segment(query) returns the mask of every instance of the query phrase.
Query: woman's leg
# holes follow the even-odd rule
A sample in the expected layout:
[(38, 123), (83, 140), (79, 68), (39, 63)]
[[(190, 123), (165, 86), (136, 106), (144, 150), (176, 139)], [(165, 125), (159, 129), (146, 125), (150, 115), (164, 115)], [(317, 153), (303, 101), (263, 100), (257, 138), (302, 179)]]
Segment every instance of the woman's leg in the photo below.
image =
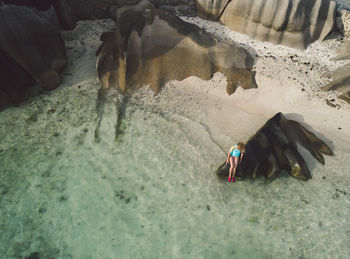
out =
[(238, 165), (239, 157), (232, 157), (233, 159), (231, 160), (234, 160), (233, 174), (233, 178), (235, 178), (236, 170), (236, 169)]
[(229, 159), (230, 163), (229, 176), (229, 180), (231, 177), (234, 166), (234, 160), (232, 156), (231, 155)]

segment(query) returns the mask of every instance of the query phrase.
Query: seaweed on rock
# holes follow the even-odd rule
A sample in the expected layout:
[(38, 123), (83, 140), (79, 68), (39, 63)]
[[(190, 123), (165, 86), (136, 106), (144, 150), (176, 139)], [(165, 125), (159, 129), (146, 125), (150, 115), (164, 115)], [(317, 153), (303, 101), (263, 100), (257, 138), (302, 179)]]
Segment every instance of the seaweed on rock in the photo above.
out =
[[(297, 144), (299, 144), (310, 152), (320, 163), (325, 164), (324, 158), (322, 154), (333, 155), (332, 150), (321, 140), (311, 132), (304, 128), (301, 124), (296, 121), (287, 119), (282, 113), (278, 113), (273, 118), (269, 119), (263, 127), (257, 131), (257, 133), (249, 139), (246, 145), (246, 152), (240, 165), (237, 169), (237, 176), (244, 178), (255, 178), (259, 176), (264, 176), (267, 178), (274, 178), (278, 176), (281, 171), (286, 171), (292, 177), (303, 180), (308, 180), (312, 178), (311, 174), (306, 163), (297, 148)], [(224, 162), (217, 170), (217, 175), (223, 177), (228, 177), (228, 167)]]

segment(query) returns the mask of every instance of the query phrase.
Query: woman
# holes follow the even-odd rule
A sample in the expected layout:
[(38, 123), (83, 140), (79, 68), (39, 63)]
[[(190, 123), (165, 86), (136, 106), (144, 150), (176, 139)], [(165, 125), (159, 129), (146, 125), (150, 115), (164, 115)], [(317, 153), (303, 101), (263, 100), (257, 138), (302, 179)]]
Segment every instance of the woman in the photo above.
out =
[[(228, 180), (230, 183), (231, 179), (231, 174), (232, 176), (232, 183), (233, 182), (235, 182), (235, 179), (236, 169), (239, 163), (241, 163), (244, 154), (245, 146), (243, 143), (244, 142), (240, 142), (236, 145), (232, 146), (229, 152), (227, 157), (226, 164), (230, 163), (229, 175)], [(232, 174), (232, 170), (233, 172), (233, 176)]]

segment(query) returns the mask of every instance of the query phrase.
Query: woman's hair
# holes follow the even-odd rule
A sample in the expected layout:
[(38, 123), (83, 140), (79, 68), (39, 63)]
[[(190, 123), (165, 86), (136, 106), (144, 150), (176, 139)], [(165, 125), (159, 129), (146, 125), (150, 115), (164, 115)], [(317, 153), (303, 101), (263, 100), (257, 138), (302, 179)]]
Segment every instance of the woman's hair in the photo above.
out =
[(239, 150), (244, 152), (245, 150), (245, 144), (244, 143), (240, 141), (237, 145)]

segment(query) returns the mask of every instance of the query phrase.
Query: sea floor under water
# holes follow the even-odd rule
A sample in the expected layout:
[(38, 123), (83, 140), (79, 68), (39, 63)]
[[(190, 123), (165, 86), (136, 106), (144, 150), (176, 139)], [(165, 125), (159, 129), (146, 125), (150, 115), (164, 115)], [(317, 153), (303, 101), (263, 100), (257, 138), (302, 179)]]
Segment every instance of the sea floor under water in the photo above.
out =
[(171, 82), (156, 96), (147, 87), (123, 98), (114, 93), (105, 98), (98, 98), (99, 83), (97, 79), (95, 64), (96, 60), (95, 52), (100, 43), (98, 35), (114, 26), (112, 21), (99, 20), (80, 22), (75, 30), (64, 34), (70, 63), (63, 73), (63, 84), (57, 89), (31, 98), (24, 104), (0, 112), (0, 258), (244, 258), (350, 258), (350, 198), (349, 151), (347, 134), (340, 133), (336, 141), (328, 132), (338, 132), (337, 127), (347, 129), (342, 116), (347, 114), (345, 108), (332, 112), (328, 123), (325, 112), (318, 115), (316, 131), (334, 141), (335, 156), (325, 158), (326, 166), (319, 165), (305, 150), (301, 150), (314, 178), (306, 182), (293, 179), (285, 174), (273, 181), (267, 182), (262, 178), (231, 183), (216, 177), (215, 170), (225, 159), (229, 147), (238, 140), (248, 140), (271, 116), (280, 111), (305, 116), (306, 124), (313, 115), (302, 111), (319, 110), (318, 103), (304, 101), (301, 91), (290, 82), (276, 84), (257, 73), (259, 89), (244, 91), (240, 89), (230, 97), (225, 94), (226, 80), (223, 75), (215, 75), (211, 81), (190, 78), (180, 82)]
[[(118, 96), (112, 96), (107, 99), (100, 113), (96, 111), (97, 81), (91, 80), (90, 88), (64, 87), (32, 99), (18, 108), (10, 108), (0, 113), (0, 227), (0, 258), (10, 258), (38, 255), (43, 258), (323, 258), (345, 258), (350, 256), (350, 212), (349, 208), (350, 196), (348, 169), (339, 167), (343, 160), (348, 159), (348, 155), (337, 152), (335, 158), (326, 158), (326, 166), (314, 165), (312, 169), (313, 179), (306, 182), (297, 180), (284, 175), (270, 183), (262, 179), (241, 181), (231, 183), (218, 179), (215, 174), (216, 167), (225, 159), (225, 154), (214, 140), (205, 126), (187, 116), (174, 104), (158, 105), (149, 90), (145, 90), (128, 98), (123, 104)], [(100, 117), (99, 138), (95, 135)], [(118, 114), (122, 117), (117, 131)], [(124, 112), (118, 113), (122, 104)]]

